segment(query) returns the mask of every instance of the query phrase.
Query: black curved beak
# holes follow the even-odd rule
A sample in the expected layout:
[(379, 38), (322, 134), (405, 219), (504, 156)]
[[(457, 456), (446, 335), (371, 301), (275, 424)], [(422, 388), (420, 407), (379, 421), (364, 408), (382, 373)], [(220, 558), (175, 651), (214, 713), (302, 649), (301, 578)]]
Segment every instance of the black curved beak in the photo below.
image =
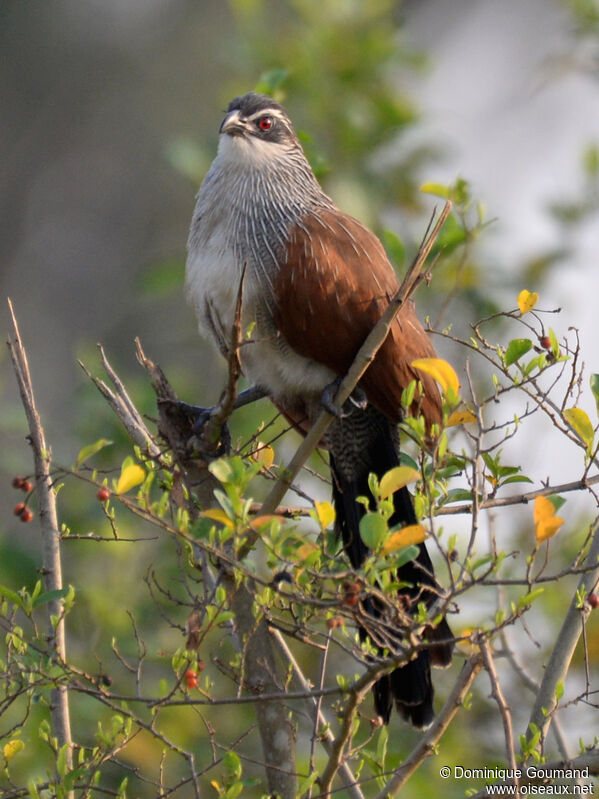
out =
[(239, 110), (233, 110), (224, 118), (219, 131), (221, 134), (238, 135), (244, 135), (247, 131), (247, 120), (243, 117), (241, 115)]

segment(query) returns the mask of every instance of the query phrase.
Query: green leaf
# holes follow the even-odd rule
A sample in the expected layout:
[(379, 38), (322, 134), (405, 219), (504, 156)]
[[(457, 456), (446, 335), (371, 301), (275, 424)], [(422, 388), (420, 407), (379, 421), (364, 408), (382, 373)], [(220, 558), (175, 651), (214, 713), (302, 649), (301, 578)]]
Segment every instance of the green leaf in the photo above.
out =
[(526, 339), (513, 339), (508, 345), (504, 357), (504, 362), (506, 366), (510, 366), (531, 349), (533, 345), (530, 339), (524, 338)]
[(5, 586), (0, 585), (0, 596), (2, 596), (9, 600), (18, 607), (22, 608), (23, 604), (22, 599), (19, 594)]
[(423, 184), (420, 188), (421, 193), (430, 194), (439, 197), (443, 199), (449, 199), (451, 192), (450, 187), (444, 185), (439, 183), (430, 182)]
[(521, 596), (518, 601), (518, 609), (521, 609), (527, 607), (540, 596), (544, 593), (545, 588), (541, 587), (528, 592), (526, 595)]
[(448, 491), (447, 496), (443, 500), (442, 504), (446, 504), (454, 502), (463, 501), (472, 501), (473, 495), (471, 491), (463, 489), (452, 489)]
[(394, 570), (399, 568), (417, 557), (419, 553), (419, 547), (415, 545), (410, 545), (398, 551), (397, 556), (392, 559), (394, 560), (389, 559), (389, 563)]
[(223, 757), (222, 763), (226, 770), (231, 781), (235, 781), (241, 779), (242, 771), (241, 761), (238, 755), (232, 751), (227, 751)]
[(58, 599), (65, 598), (69, 593), (71, 589), (70, 586), (65, 588), (52, 590), (41, 594), (33, 601), (33, 608), (36, 608), (42, 605)]
[(371, 549), (376, 551), (382, 544), (388, 533), (388, 526), (386, 521), (378, 513), (370, 512), (364, 515), (360, 521), (360, 535), (365, 545)]
[(598, 415), (599, 413), (599, 374), (592, 374), (590, 377), (590, 385), (596, 404)]
[(87, 460), (102, 449), (113, 444), (113, 441), (104, 438), (100, 438), (95, 442), (82, 448), (79, 452), (77, 457), (76, 466), (78, 468)]
[(222, 458), (214, 461), (208, 465), (208, 469), (216, 478), (219, 482), (224, 483), (232, 482), (235, 474), (231, 463), (226, 459)]
[(533, 481), (525, 475), (517, 474), (519, 475), (511, 476), (506, 479), (501, 481), (501, 485), (503, 486), (511, 483), (522, 482), (532, 483)]

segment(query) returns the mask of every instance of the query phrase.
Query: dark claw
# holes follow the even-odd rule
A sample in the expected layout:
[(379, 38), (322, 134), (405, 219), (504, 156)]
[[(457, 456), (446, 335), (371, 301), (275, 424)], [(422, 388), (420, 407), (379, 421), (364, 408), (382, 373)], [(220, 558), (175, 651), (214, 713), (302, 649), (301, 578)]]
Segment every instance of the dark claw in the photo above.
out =
[(326, 410), (337, 418), (344, 418), (350, 415), (352, 411), (352, 407), (347, 407), (349, 403), (360, 410), (365, 410), (368, 404), (368, 401), (365, 392), (360, 387), (356, 387), (352, 392), (342, 409), (339, 409), (334, 403), (335, 396), (343, 379), (338, 377), (332, 383), (325, 387), (321, 399), (321, 403)]
[(214, 411), (214, 407), (204, 407), (190, 404), (180, 400), (173, 401), (171, 400), (164, 401), (171, 409), (180, 414), (189, 417), (193, 420), (193, 432), (199, 435)]
[(356, 386), (350, 395), (349, 400), (354, 406), (360, 410), (365, 410), (368, 405), (368, 401), (367, 396), (363, 389), (359, 386)]
[(341, 378), (336, 378), (332, 383), (326, 386), (322, 393), (321, 402), (324, 408), (330, 413), (337, 418), (343, 418), (349, 414), (343, 410), (337, 407), (334, 403), (335, 396), (341, 382)]

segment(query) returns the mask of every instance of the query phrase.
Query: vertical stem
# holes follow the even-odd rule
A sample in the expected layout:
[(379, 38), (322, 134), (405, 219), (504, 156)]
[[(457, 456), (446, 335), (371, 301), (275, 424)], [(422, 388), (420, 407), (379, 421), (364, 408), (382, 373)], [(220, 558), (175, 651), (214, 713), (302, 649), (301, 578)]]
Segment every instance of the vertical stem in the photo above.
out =
[[(45, 591), (55, 591), (63, 588), (60, 551), (60, 536), (58, 525), (55, 494), (52, 485), (50, 471), (50, 457), (39, 415), (36, 407), (27, 357), (20, 335), (12, 304), (9, 299), (9, 307), (12, 330), (8, 345), (29, 429), (29, 439), (33, 452), (35, 471), (35, 480), (42, 540), (42, 562), (43, 580)], [(68, 745), (67, 760), (68, 767), (72, 765), (71, 736), (68, 693), (65, 686), (59, 686), (52, 690), (50, 708), (52, 729), (60, 747)], [(47, 636), (53, 659), (60, 663), (66, 663), (66, 644), (63, 599), (57, 598), (47, 603)]]
[(534, 735), (533, 725), (541, 731), (540, 746), (544, 743), (558, 703), (556, 692), (558, 683), (565, 681), (574, 652), (590, 610), (589, 605), (579, 608), (577, 594), (581, 593), (586, 596), (593, 590), (599, 578), (599, 525), (595, 525), (592, 541), (584, 564), (589, 570), (584, 573), (580, 580), (545, 669), (530, 718), (527, 733), (528, 741)]

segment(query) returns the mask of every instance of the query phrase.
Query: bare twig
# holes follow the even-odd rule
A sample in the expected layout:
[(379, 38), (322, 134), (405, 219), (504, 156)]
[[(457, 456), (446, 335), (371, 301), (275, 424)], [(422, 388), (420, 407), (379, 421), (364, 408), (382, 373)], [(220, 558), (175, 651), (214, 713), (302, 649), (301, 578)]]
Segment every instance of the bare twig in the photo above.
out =
[[(27, 356), (22, 341), (11, 301), (8, 300), (11, 324), (11, 336), (7, 342), (29, 428), (29, 441), (32, 447), (35, 467), (35, 477), (42, 541), (42, 564), (44, 588), (48, 592), (61, 591), (63, 587), (60, 546), (61, 535), (58, 526), (55, 494), (50, 473), (50, 454), (36, 406)], [(52, 689), (50, 710), (53, 732), (57, 739), (59, 747), (67, 746), (67, 765), (72, 766), (72, 744), (68, 695), (65, 685)], [(66, 663), (66, 641), (64, 615), (64, 599), (57, 595), (47, 603), (47, 640), (57, 662)]]
[(79, 360), (79, 365), (100, 391), (121, 421), (132, 441), (151, 457), (160, 460), (160, 449), (149, 431), (137, 409), (131, 400), (122, 382), (109, 362), (102, 346), (98, 344), (100, 354), (103, 367), (114, 385), (114, 391), (102, 380), (93, 376), (85, 365)]
[[(509, 506), (520, 504), (527, 504), (540, 496), (548, 496), (582, 490), (599, 483), (599, 475), (592, 477), (557, 485), (549, 485), (533, 491), (515, 494), (500, 498), (484, 499), (478, 505), (479, 509), (484, 509)], [(472, 503), (463, 503), (457, 505), (445, 506), (436, 510), (435, 515), (472, 514)], [(291, 508), (286, 510), (290, 512)]]
[[(314, 725), (324, 730), (321, 740), (326, 753), (331, 754), (334, 737), (326, 718), (323, 714), (318, 699), (325, 694), (325, 690), (321, 685), (319, 697), (314, 696), (311, 687), (303, 673), (293, 654), (289, 648), (282, 634), (277, 630), (271, 629), (271, 633), (276, 640), (284, 655), (292, 667), (295, 679), (299, 682), (304, 694), (310, 713), (314, 719)], [(349, 799), (364, 799), (363, 794), (347, 762), (342, 762), (340, 766), (340, 773), (344, 783), (345, 790)]]
[[(504, 697), (499, 680), (493, 659), (491, 648), (488, 641), (485, 637), (481, 636), (478, 642), (484, 665), (490, 679), (492, 695), (496, 702), (503, 723), (507, 757), (509, 768), (515, 773), (517, 767), (514, 746), (513, 729), (510, 709)], [(514, 784), (516, 788), (516, 795), (520, 795), (518, 779), (514, 777)]]
[(535, 728), (541, 731), (540, 747), (542, 746), (551, 723), (558, 701), (556, 691), (558, 684), (565, 680), (573, 654), (590, 610), (590, 606), (585, 602), (581, 608), (578, 603), (578, 595), (586, 596), (593, 590), (599, 579), (599, 523), (595, 523), (593, 537), (585, 563), (590, 569), (581, 578), (547, 663), (531, 714), (527, 731), (528, 740), (533, 736)]
[(242, 332), (241, 322), (243, 293), (247, 264), (243, 268), (238, 288), (233, 326), (231, 332), (231, 339), (227, 354), (228, 368), (228, 377), (227, 384), (216, 407), (212, 411), (202, 431), (202, 438), (212, 446), (220, 440), (222, 428), (234, 410), (237, 393), (237, 384), (241, 375), (241, 365), (239, 354)]
[(445, 704), (426, 733), (420, 740), (414, 749), (398, 769), (382, 790), (376, 795), (375, 799), (387, 799), (398, 794), (407, 781), (425, 759), (433, 754), (439, 741), (449, 726), (458, 710), (462, 705), (474, 680), (483, 665), (480, 655), (474, 654), (464, 664), (456, 682)]

